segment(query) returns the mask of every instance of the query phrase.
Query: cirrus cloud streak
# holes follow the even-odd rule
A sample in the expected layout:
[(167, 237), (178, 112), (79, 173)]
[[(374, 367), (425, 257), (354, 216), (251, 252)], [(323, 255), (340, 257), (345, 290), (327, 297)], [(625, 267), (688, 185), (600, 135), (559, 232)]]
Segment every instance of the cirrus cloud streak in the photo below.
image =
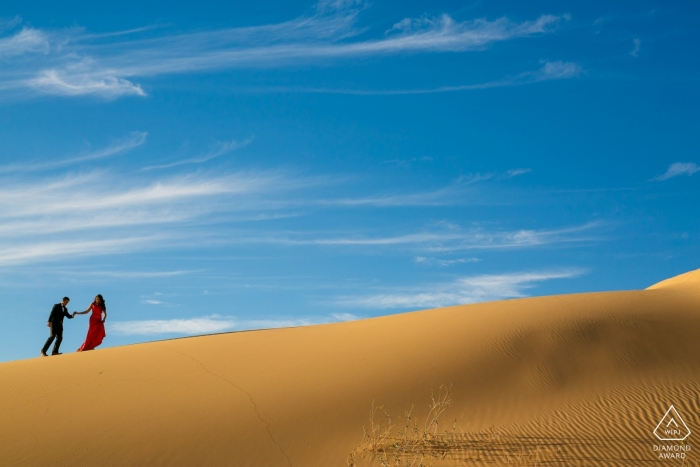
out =
[[(27, 27), (0, 39), (0, 57), (9, 61), (0, 74), (0, 91), (31, 90), (38, 94), (48, 94), (68, 97), (89, 96), (111, 99), (127, 96), (146, 96), (146, 90), (133, 80), (177, 73), (211, 72), (241, 68), (274, 68), (307, 64), (311, 65), (360, 57), (405, 54), (459, 52), (482, 50), (495, 43), (551, 33), (569, 17), (546, 14), (532, 20), (515, 22), (505, 17), (489, 20), (482, 18), (460, 22), (446, 14), (431, 18), (407, 18), (400, 21), (382, 35), (372, 32), (358, 24), (363, 5), (345, 4), (331, 7), (321, 2), (311, 13), (286, 22), (257, 26), (168, 34), (164, 31), (144, 28), (129, 32), (104, 35), (89, 34), (77, 28), (51, 31)], [(553, 62), (545, 65), (541, 71), (519, 75), (512, 82), (565, 78), (577, 73), (574, 65), (561, 62)], [(475, 86), (490, 87), (509, 85), (502, 81)]]
[(564, 269), (560, 270), (478, 275), (459, 278), (449, 283), (441, 283), (417, 287), (395, 288), (387, 292), (360, 296), (339, 298), (336, 303), (343, 306), (362, 308), (389, 309), (412, 309), (431, 308), (523, 297), (526, 290), (535, 287), (538, 283), (554, 279), (574, 278), (585, 273), (584, 269)]
[(189, 318), (162, 320), (145, 320), (114, 322), (108, 324), (109, 331), (122, 335), (160, 335), (165, 334), (188, 335), (206, 334), (238, 330), (249, 330), (304, 326), (356, 320), (357, 316), (347, 313), (336, 313), (328, 316), (304, 318), (274, 319), (266, 319), (254, 320), (215, 315), (195, 318)]
[(670, 165), (665, 173), (661, 174), (657, 176), (652, 179), (654, 181), (663, 181), (682, 175), (686, 175), (690, 176), (694, 174), (700, 170), (700, 166), (694, 163), (690, 162), (686, 163), (677, 162)]

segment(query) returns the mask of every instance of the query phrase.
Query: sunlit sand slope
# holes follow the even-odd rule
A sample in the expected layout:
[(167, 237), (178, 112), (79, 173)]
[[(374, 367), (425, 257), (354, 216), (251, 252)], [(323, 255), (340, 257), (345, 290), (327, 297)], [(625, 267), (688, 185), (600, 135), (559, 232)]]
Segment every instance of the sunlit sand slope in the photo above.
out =
[(360, 445), (373, 401), (395, 417), (415, 404), (414, 415), (425, 418), (431, 390), (452, 383), (455, 402), (444, 419), (458, 418), (457, 430), (451, 435), (459, 449), (440, 462), (447, 465), (516, 464), (537, 458), (547, 465), (680, 465), (680, 461), (659, 461), (653, 430), (672, 403), (693, 433), (686, 440), (691, 446), (700, 433), (700, 278), (697, 271), (642, 291), (552, 296), (446, 308), (338, 324), (195, 337), (0, 364), (0, 466), (265, 466), (325, 467), (346, 465), (349, 454)]

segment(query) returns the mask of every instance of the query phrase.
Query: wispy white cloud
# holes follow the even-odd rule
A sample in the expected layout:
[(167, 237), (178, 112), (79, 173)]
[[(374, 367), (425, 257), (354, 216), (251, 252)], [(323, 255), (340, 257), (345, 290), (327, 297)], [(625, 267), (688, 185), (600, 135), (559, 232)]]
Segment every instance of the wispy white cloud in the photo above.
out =
[(492, 275), (483, 275), (464, 277), (448, 283), (442, 283), (416, 287), (409, 287), (397, 288), (384, 293), (351, 297), (342, 297), (337, 300), (337, 304), (352, 307), (384, 309), (402, 308), (407, 309), (430, 308), (522, 297), (527, 289), (535, 287), (538, 283), (554, 279), (574, 278), (585, 273), (583, 269), (565, 269), (552, 271), (526, 272)]
[(423, 156), (421, 157), (415, 157), (404, 159), (394, 159), (383, 161), (382, 164), (388, 164), (398, 166), (408, 166), (415, 162), (432, 162), (434, 157), (428, 156)]
[(541, 69), (533, 73), (525, 73), (519, 76), (526, 78), (530, 75), (535, 82), (557, 79), (565, 79), (579, 76), (584, 71), (578, 63), (558, 61), (550, 62), (548, 61), (543, 65)]
[(317, 324), (325, 324), (337, 322), (345, 322), (359, 319), (357, 316), (349, 313), (334, 313), (327, 316), (293, 319), (274, 319), (252, 320), (241, 320), (239, 324), (239, 329), (247, 330), (248, 329), (265, 329), (291, 327), (305, 326)]
[(550, 15), (542, 15), (537, 20), (515, 23), (505, 18), (490, 21), (483, 19), (456, 23), (448, 14), (432, 19), (405, 19), (398, 23), (388, 32), (386, 39), (341, 45), (333, 48), (316, 50), (326, 55), (338, 55), (417, 51), (459, 51), (479, 49), (491, 43), (551, 32), (556, 24), (562, 21), (562, 17)]
[[(464, 194), (459, 188), (498, 176), (493, 174), (474, 174), (446, 188), (424, 193), (331, 199), (326, 202), (307, 192), (291, 197), (290, 193), (332, 183), (328, 178), (301, 178), (278, 172), (203, 172), (163, 176), (156, 172), (121, 174), (115, 171), (69, 172), (26, 176), (23, 172), (105, 158), (142, 145), (147, 133), (135, 132), (105, 147), (62, 160), (0, 167), (0, 173), (12, 172), (13, 176), (0, 178), (0, 266), (66, 261), (87, 256), (100, 256), (194, 245), (243, 245), (257, 243), (295, 246), (342, 247), (393, 247), (426, 257), (452, 251), (527, 248), (545, 245), (592, 241), (599, 223), (554, 230), (504, 230), (436, 224), (421, 230), (397, 232), (393, 227), (379, 233), (360, 229), (352, 231), (310, 230), (267, 230), (255, 227), (246, 230), (235, 227), (233, 223), (287, 218), (298, 215), (298, 211), (330, 207), (366, 206), (370, 207), (421, 206), (457, 203)], [(243, 144), (232, 140), (213, 149), (205, 157), (215, 157)]]
[[(134, 79), (168, 74), (223, 70), (244, 67), (282, 67), (302, 63), (314, 64), (334, 59), (414, 53), (459, 52), (484, 49), (494, 43), (550, 33), (567, 17), (563, 16), (545, 15), (530, 21), (514, 22), (505, 17), (491, 21), (484, 19), (460, 22), (447, 15), (431, 18), (405, 19), (397, 23), (381, 37), (360, 39), (360, 34), (371, 35), (367, 29), (357, 25), (358, 18), (365, 5), (346, 1), (329, 8), (328, 2), (320, 2), (313, 13), (283, 23), (176, 34), (153, 35), (141, 39), (137, 33), (113, 34), (106, 40), (78, 29), (48, 31), (26, 28), (0, 40), (0, 57), (23, 57), (11, 62), (0, 76), (0, 90), (28, 88), (38, 93), (66, 96), (95, 96), (109, 99), (124, 96), (145, 96), (146, 92)], [(559, 62), (554, 62), (543, 71), (523, 79), (533, 81), (566, 77), (571, 71), (554, 70)], [(31, 53), (42, 52), (41, 59), (30, 60)]]
[(12, 265), (66, 258), (73, 258), (87, 256), (100, 256), (134, 251), (149, 246), (153, 248), (162, 243), (167, 238), (158, 236), (142, 237), (126, 237), (97, 240), (75, 239), (59, 241), (46, 241), (40, 240), (32, 242), (24, 241), (13, 241), (10, 247), (6, 244), (0, 246), (0, 266)]
[(227, 154), (248, 145), (252, 142), (253, 138), (252, 137), (242, 141), (233, 140), (225, 142), (218, 142), (210, 151), (203, 155), (196, 157), (177, 161), (160, 165), (150, 166), (145, 167), (141, 170), (145, 171), (149, 170), (170, 168), (183, 165), (204, 163), (223, 155)]
[(554, 244), (590, 241), (600, 238), (588, 233), (602, 225), (598, 223), (589, 223), (583, 225), (561, 229), (545, 230), (514, 230), (510, 231), (486, 230), (482, 228), (463, 229), (455, 226), (449, 229), (434, 230), (400, 235), (376, 236), (349, 236), (305, 238), (299, 235), (282, 237), (274, 236), (259, 236), (252, 238), (239, 239), (240, 242), (251, 242), (287, 245), (350, 246), (406, 246), (432, 252), (445, 252), (465, 250), (484, 250), (529, 248)]
[(443, 259), (432, 257), (424, 257), (420, 256), (415, 258), (415, 262), (419, 264), (430, 265), (435, 265), (443, 267), (451, 266), (457, 264), (475, 263), (481, 260), (478, 258), (463, 258), (447, 259)]
[(381, 246), (392, 245), (415, 244), (422, 244), (440, 242), (444, 242), (462, 239), (465, 235), (461, 233), (425, 232), (394, 236), (374, 237), (349, 237), (327, 238), (308, 240), (301, 240), (297, 241), (291, 240), (292, 244), (296, 243), (301, 244), (328, 245), (343, 245), (350, 246), (354, 245), (365, 246)]
[(45, 54), (49, 52), (49, 37), (43, 32), (39, 30), (25, 27), (15, 34), (8, 37), (0, 38), (0, 59), (13, 57), (31, 53), (40, 53)]
[(337, 313), (328, 316), (296, 319), (278, 319), (248, 320), (216, 315), (196, 318), (161, 320), (147, 320), (116, 322), (108, 322), (108, 330), (116, 334), (127, 335), (150, 335), (169, 334), (192, 335), (212, 333), (236, 330), (264, 329), (302, 326), (356, 320), (357, 316), (347, 313)]
[(685, 163), (678, 162), (670, 165), (665, 173), (661, 174), (657, 176), (652, 179), (654, 181), (664, 181), (669, 179), (675, 177), (682, 175), (686, 175), (690, 176), (699, 171), (700, 171), (700, 167), (696, 164), (691, 162)]
[(603, 238), (594, 231), (601, 227), (602, 223), (592, 222), (582, 225), (558, 229), (544, 229), (538, 230), (524, 229), (509, 231), (486, 231), (479, 229), (474, 229), (467, 235), (455, 242), (429, 246), (427, 250), (437, 252), (444, 252), (466, 250), (483, 250), (528, 248), (548, 245), (597, 241)]
[(123, 153), (140, 146), (145, 143), (147, 136), (147, 132), (132, 132), (126, 137), (115, 141), (109, 145), (103, 148), (78, 155), (74, 157), (44, 162), (39, 162), (19, 164), (0, 165), (0, 173), (37, 171), (56, 168), (63, 167), (83, 162), (106, 158), (118, 154)]
[(15, 28), (20, 25), (22, 21), (20, 16), (16, 16), (15, 17), (10, 19), (0, 18), (0, 32), (3, 32), (4, 30), (11, 29)]
[(389, 194), (347, 198), (324, 199), (316, 201), (316, 204), (324, 206), (338, 206), (353, 207), (370, 206), (379, 207), (402, 206), (429, 206), (453, 204), (462, 192), (463, 184), (453, 184), (453, 185), (435, 190), (426, 192), (403, 194)]
[[(314, 179), (294, 177), (278, 172), (197, 173), (163, 176), (150, 172), (124, 175), (113, 171), (82, 172), (78, 174), (53, 172), (39, 177), (24, 177), (21, 173), (48, 167), (70, 166), (75, 163), (103, 158), (129, 150), (144, 143), (147, 133), (135, 132), (107, 147), (62, 160), (0, 167), (0, 172), (18, 172), (20, 175), (0, 179), (0, 266), (67, 260), (78, 257), (106, 255), (198, 244), (242, 245), (256, 243), (298, 246), (341, 247), (391, 247), (407, 249), (422, 256), (453, 251), (528, 248), (545, 245), (581, 242), (595, 239), (596, 223), (556, 230), (505, 230), (436, 225), (422, 230), (397, 233), (395, 228), (376, 233), (360, 230), (349, 232), (286, 230), (235, 230), (233, 222), (286, 218), (298, 215), (297, 211), (325, 207), (378, 207), (458, 204), (465, 195), (461, 188), (483, 180), (514, 175), (475, 174), (445, 188), (422, 193), (345, 198), (319, 200), (317, 196), (301, 195), (291, 198), (290, 192), (333, 183), (326, 178)], [(215, 157), (243, 144), (232, 140), (213, 149), (205, 157)], [(222, 223), (226, 228), (211, 228)]]
[(95, 232), (112, 230), (114, 232), (119, 229), (127, 228), (148, 227), (154, 228), (160, 225), (168, 224), (172, 225), (189, 221), (193, 221), (194, 214), (191, 206), (188, 210), (187, 203), (181, 203), (184, 211), (175, 212), (163, 206), (153, 205), (143, 208), (123, 209), (101, 213), (88, 210), (84, 212), (65, 210), (62, 215), (40, 214), (25, 217), (17, 216), (8, 216), (0, 226), (0, 238), (8, 239), (23, 236), (24, 238), (45, 235), (65, 234), (67, 236), (72, 233), (90, 231)]
[(282, 196), (285, 191), (295, 189), (295, 181), (276, 173), (233, 173), (217, 175), (197, 174), (154, 179), (145, 179), (104, 172), (94, 172), (77, 175), (51, 176), (22, 180), (15, 177), (2, 181), (0, 192), (0, 266), (26, 264), (60, 260), (67, 261), (86, 256), (100, 256), (173, 247), (182, 244), (202, 242), (212, 230), (204, 227), (216, 221), (216, 216), (238, 211), (260, 215), (276, 206), (267, 207), (264, 201), (266, 197)]
[(151, 278), (172, 277), (190, 274), (197, 271), (181, 270), (177, 270), (173, 271), (91, 271), (90, 276), (98, 276), (114, 278), (131, 279), (144, 279)]
[(641, 40), (638, 38), (634, 38), (633, 41), (634, 46), (633, 50), (630, 53), (631, 56), (636, 57), (637, 57), (640, 50)]
[(145, 271), (127, 270), (95, 269), (89, 262), (85, 266), (79, 267), (60, 265), (53, 265), (21, 267), (13, 267), (13, 271), (20, 272), (26, 272), (30, 274), (45, 274), (55, 277), (59, 276), (74, 281), (78, 280), (82, 283), (88, 282), (101, 282), (112, 281), (116, 279), (135, 280), (169, 278), (200, 273), (206, 271), (203, 269), (197, 270)]
[(146, 142), (147, 132), (137, 132), (131, 132), (130, 136), (118, 140), (106, 147), (74, 158), (57, 162), (62, 165), (66, 165), (91, 160), (100, 159), (124, 152), (140, 146)]
[(208, 317), (185, 319), (157, 320), (123, 321), (125, 322), (108, 322), (108, 330), (116, 334), (127, 335), (146, 335), (169, 334), (178, 334), (191, 335), (213, 333), (231, 330), (236, 326), (237, 321), (231, 318), (227, 318), (215, 316)]
[(369, 196), (336, 198), (328, 198), (317, 200), (315, 204), (326, 206), (364, 207), (362, 206), (379, 207), (408, 206), (437, 206), (469, 203), (474, 202), (475, 192), (469, 190), (473, 185), (490, 180), (499, 180), (506, 179), (529, 172), (531, 169), (516, 169), (503, 173), (476, 173), (460, 177), (451, 184), (445, 187), (429, 191), (409, 193), (379, 194)]
[(531, 169), (527, 168), (520, 168), (518, 169), (514, 169), (508, 170), (506, 174), (508, 178), (510, 178), (521, 175), (526, 174), (531, 172)]
[(364, 90), (340, 88), (295, 88), (291, 87), (275, 88), (268, 88), (267, 91), (277, 91), (311, 93), (345, 94), (354, 95), (401, 95), (424, 94), (481, 90), (494, 88), (527, 85), (546, 81), (568, 79), (579, 77), (585, 72), (579, 64), (572, 62), (554, 61), (556, 62), (545, 62), (540, 69), (521, 73), (513, 77), (509, 77), (499, 80), (473, 84), (444, 86), (433, 88), (415, 89)]
[(146, 26), (124, 30), (100, 33), (92, 33), (82, 34), (80, 37), (81, 40), (86, 41), (93, 39), (102, 39), (128, 35), (132, 35), (143, 32), (148, 31), (160, 28), (156, 25), (149, 25)]
[[(117, 64), (130, 76), (254, 66), (286, 66), (300, 61), (372, 55), (382, 55), (411, 52), (453, 52), (480, 49), (492, 43), (551, 32), (563, 17), (544, 15), (533, 21), (514, 23), (506, 18), (490, 21), (482, 19), (459, 23), (446, 15), (421, 23), (421, 27), (400, 31), (390, 31), (384, 38), (355, 41), (342, 41), (360, 33), (362, 29), (355, 27), (358, 11), (354, 9), (348, 11), (335, 11), (331, 16), (315, 15), (276, 25), (188, 34), (131, 44), (134, 48), (129, 57), (119, 55), (111, 57), (109, 62)], [(146, 64), (145, 57), (153, 60)], [(156, 55), (155, 46), (161, 52)]]
[[(195, 175), (172, 177), (155, 181), (131, 181), (115, 178), (109, 186), (102, 185), (100, 190), (93, 190), (91, 184), (103, 181), (107, 174), (95, 172), (86, 175), (36, 180), (31, 182), (19, 184), (5, 184), (0, 190), (0, 218), (26, 218), (30, 216), (49, 215), (59, 217), (66, 214), (79, 214), (85, 217), (83, 222), (88, 222), (88, 213), (92, 214), (94, 219), (107, 219), (101, 216), (119, 216), (124, 209), (137, 209), (132, 213), (137, 224), (148, 219), (139, 215), (139, 208), (146, 208), (150, 206), (161, 206), (165, 208), (158, 213), (166, 215), (166, 219), (181, 218), (176, 209), (168, 209), (169, 206), (177, 208), (177, 202), (220, 195), (241, 195), (264, 192), (276, 183), (283, 187), (284, 183), (281, 176), (274, 174), (260, 174), (238, 173), (219, 176), (209, 176)], [(127, 222), (126, 217), (116, 217), (121, 222)], [(157, 215), (152, 222), (159, 222)]]
[(69, 70), (61, 70), (52, 69), (41, 71), (37, 77), (28, 79), (24, 83), (27, 87), (35, 89), (43, 93), (64, 96), (96, 96), (108, 99), (114, 99), (120, 97), (133, 95), (138, 96), (146, 96), (145, 92), (140, 85), (133, 83), (126, 79), (112, 75), (107, 71), (88, 71), (81, 73), (76, 73)]
[[(224, 195), (242, 195), (262, 191), (280, 177), (260, 175), (234, 174), (218, 177), (202, 177), (190, 176), (147, 182), (140, 184), (117, 180), (110, 186), (95, 190), (91, 189), (90, 183), (99, 183), (107, 175), (95, 173), (84, 176), (70, 177), (59, 181), (44, 180), (14, 185), (6, 184), (0, 191), (0, 219), (29, 219), (33, 216), (49, 216), (57, 218), (64, 216), (82, 216), (82, 223), (72, 228), (86, 228), (93, 223), (97, 226), (112, 226), (124, 223), (129, 225), (149, 222), (147, 213), (153, 215), (150, 222), (157, 223), (164, 221), (179, 220), (194, 213), (178, 212), (178, 207), (185, 208), (180, 202), (188, 203), (193, 199)], [(157, 212), (143, 210), (153, 207), (159, 208)], [(134, 217), (129, 221), (128, 216)]]

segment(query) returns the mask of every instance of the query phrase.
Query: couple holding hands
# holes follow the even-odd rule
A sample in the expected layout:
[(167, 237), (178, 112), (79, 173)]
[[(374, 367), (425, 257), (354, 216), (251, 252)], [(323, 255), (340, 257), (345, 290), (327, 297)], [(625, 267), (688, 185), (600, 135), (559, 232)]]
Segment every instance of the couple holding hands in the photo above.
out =
[(41, 351), (41, 356), (48, 356), (46, 352), (55, 338), (56, 341), (51, 355), (60, 355), (59, 349), (63, 336), (63, 321), (64, 317), (71, 319), (78, 315), (82, 315), (91, 312), (87, 336), (85, 341), (77, 351), (93, 350), (96, 347), (101, 344), (106, 335), (105, 330), (104, 323), (107, 317), (106, 305), (102, 295), (98, 294), (88, 309), (82, 312), (73, 312), (71, 316), (66, 307), (70, 300), (68, 297), (64, 297), (60, 303), (54, 305), (50, 314), (47, 325), (50, 329), (50, 336)]

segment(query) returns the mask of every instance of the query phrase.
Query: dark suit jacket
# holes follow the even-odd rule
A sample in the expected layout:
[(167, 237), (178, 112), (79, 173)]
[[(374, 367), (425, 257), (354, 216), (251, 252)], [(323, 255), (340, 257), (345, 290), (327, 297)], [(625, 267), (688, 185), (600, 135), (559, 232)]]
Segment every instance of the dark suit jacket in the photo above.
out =
[(63, 328), (63, 321), (64, 317), (71, 319), (73, 318), (62, 305), (63, 304), (59, 303), (54, 305), (51, 311), (48, 321), (52, 326), (52, 328)]

